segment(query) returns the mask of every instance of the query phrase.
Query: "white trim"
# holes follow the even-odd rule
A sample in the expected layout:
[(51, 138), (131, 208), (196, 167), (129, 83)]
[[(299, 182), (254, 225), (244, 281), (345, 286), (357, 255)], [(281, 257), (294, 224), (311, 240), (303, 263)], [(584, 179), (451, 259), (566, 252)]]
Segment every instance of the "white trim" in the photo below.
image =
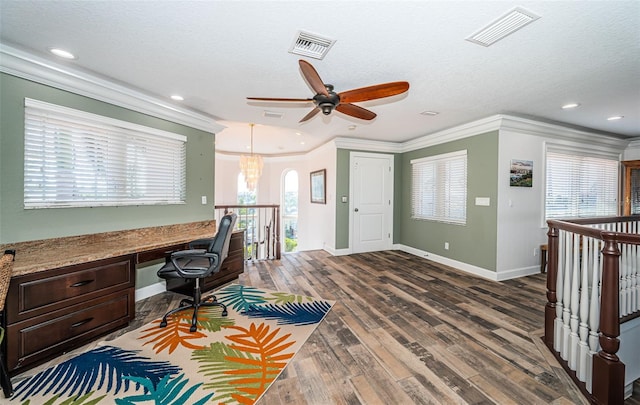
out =
[(334, 256), (339, 256), (350, 255), (352, 252), (350, 248), (340, 249), (336, 249), (327, 245), (328, 244), (324, 244), (323, 249), (329, 253)]
[(144, 287), (135, 290), (135, 302), (148, 298), (166, 291), (166, 281), (160, 281), (160, 282)]
[(341, 137), (333, 138), (333, 142), (337, 148), (343, 149), (360, 150), (369, 152), (398, 153), (402, 152), (402, 145), (401, 143), (361, 139)]
[(505, 271), (497, 272), (486, 269), (473, 265), (442, 256), (401, 244), (394, 244), (393, 248), (429, 260), (452, 267), (470, 274), (475, 275), (493, 281), (502, 281), (535, 274), (539, 272), (539, 265)]
[(467, 149), (462, 149), (464, 150), (460, 150), (452, 152), (435, 155), (428, 156), (421, 158), (411, 160), (409, 164), (417, 164), (421, 163), (434, 161), (439, 160), (444, 160), (456, 157), (467, 156)]
[(0, 71), (15, 76), (108, 103), (162, 119), (205, 131), (215, 133), (220, 131), (226, 127), (215, 122), (214, 118), (205, 114), (170, 104), (161, 99), (139, 92), (96, 76), (65, 66), (8, 46), (0, 43)]
[(170, 132), (125, 121), (83, 111), (58, 105), (29, 98), (25, 98), (24, 101), (25, 108), (33, 108), (46, 111), (47, 117), (51, 116), (47, 113), (55, 113), (65, 115), (83, 121), (81, 122), (91, 121), (91, 124), (103, 129), (112, 130), (113, 128), (103, 126), (109, 126), (122, 128), (131, 130), (154, 136), (158, 136), (186, 143), (188, 138), (184, 135)]
[(503, 116), (496, 115), (441, 131), (426, 135), (422, 137), (402, 143), (400, 152), (408, 152), (440, 144), (473, 136), (492, 131), (499, 130)]

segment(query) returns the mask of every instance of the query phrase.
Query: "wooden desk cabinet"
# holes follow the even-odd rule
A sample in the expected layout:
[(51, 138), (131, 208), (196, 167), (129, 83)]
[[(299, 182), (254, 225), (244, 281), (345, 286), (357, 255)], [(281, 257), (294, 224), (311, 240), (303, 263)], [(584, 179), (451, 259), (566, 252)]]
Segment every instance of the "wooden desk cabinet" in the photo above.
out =
[[(207, 291), (231, 281), (237, 278), (240, 274), (244, 272), (244, 231), (237, 231), (232, 234), (230, 242), (228, 255), (223, 263), (219, 272), (211, 275), (203, 280), (205, 281), (200, 285), (202, 292)], [(194, 280), (176, 279), (167, 279), (167, 290), (176, 292), (190, 296), (193, 294)]]
[(127, 325), (135, 317), (135, 255), (132, 254), (34, 273), (12, 278), (7, 297), (5, 320), (7, 339), (6, 355), (7, 369), (12, 374), (16, 374), (107, 333)]

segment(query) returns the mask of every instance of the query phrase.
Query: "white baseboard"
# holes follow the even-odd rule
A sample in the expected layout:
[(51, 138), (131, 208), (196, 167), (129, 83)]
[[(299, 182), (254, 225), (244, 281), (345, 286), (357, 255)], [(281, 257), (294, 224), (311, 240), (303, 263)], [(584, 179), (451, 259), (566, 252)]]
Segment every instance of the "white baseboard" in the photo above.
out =
[(394, 248), (432, 261), (452, 267), (480, 277), (494, 281), (501, 281), (533, 274), (539, 272), (539, 266), (535, 266), (499, 272), (497, 272), (459, 261), (449, 258), (441, 256), (425, 251), (401, 244), (395, 244)]
[(352, 253), (351, 249), (350, 248), (340, 249), (335, 249), (327, 245), (323, 245), (323, 250), (327, 251), (329, 253), (334, 256), (339, 256), (348, 255)]
[(161, 282), (144, 287), (135, 290), (135, 301), (137, 302), (141, 300), (158, 294), (166, 291), (166, 281), (159, 281)]

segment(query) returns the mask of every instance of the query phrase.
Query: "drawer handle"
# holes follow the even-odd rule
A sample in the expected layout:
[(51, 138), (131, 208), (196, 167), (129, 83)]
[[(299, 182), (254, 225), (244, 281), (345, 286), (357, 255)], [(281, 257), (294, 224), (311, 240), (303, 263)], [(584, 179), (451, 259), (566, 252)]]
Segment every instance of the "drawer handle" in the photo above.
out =
[(71, 325), (71, 328), (75, 328), (83, 325), (93, 320), (95, 318), (91, 317), (86, 319), (85, 319), (81, 321), (75, 323)]
[(83, 281), (77, 282), (71, 285), (70, 287), (79, 287), (84, 286), (91, 283), (95, 281), (96, 280), (85, 280)]

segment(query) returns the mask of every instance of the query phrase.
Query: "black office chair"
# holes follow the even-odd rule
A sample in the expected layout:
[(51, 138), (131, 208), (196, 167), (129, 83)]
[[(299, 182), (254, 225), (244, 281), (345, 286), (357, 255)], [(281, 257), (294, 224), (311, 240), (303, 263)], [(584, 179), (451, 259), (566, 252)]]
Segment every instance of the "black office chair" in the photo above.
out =
[[(157, 273), (160, 278), (167, 279), (181, 278), (194, 280), (193, 300), (184, 299), (180, 302), (180, 306), (166, 313), (159, 326), (164, 328), (167, 324), (167, 317), (182, 310), (193, 308), (192, 324), (189, 330), (194, 333), (197, 329), (197, 317), (198, 309), (202, 306), (218, 306), (223, 308), (222, 316), (227, 316), (227, 310), (225, 305), (218, 302), (214, 295), (210, 295), (204, 298), (201, 297), (200, 280), (219, 271), (224, 260), (227, 256), (232, 233), (237, 217), (236, 213), (230, 213), (219, 220), (218, 231), (214, 237), (209, 239), (200, 239), (189, 243), (189, 250), (175, 252), (171, 254), (170, 259)], [(209, 245), (206, 249), (194, 249), (195, 246)]]
[[(15, 250), (6, 250), (0, 260), (0, 314), (4, 309), (6, 298), (10, 282), (15, 254)], [(12, 396), (13, 390), (11, 382), (4, 363), (3, 340), (5, 332), (0, 323), (0, 383), (5, 397), (8, 398)]]

